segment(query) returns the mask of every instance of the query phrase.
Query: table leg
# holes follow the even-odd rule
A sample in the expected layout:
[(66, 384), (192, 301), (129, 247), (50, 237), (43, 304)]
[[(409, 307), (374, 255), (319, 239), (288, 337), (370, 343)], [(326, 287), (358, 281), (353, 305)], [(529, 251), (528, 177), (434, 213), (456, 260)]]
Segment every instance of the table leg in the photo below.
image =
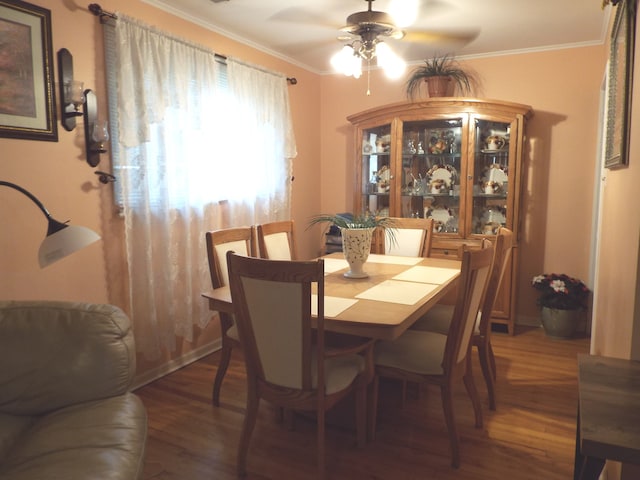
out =
[(583, 456), (580, 448), (580, 417), (579, 406), (578, 409), (576, 427), (575, 451), (574, 462), (574, 480), (598, 480), (605, 464), (605, 459), (596, 458), (596, 457)]

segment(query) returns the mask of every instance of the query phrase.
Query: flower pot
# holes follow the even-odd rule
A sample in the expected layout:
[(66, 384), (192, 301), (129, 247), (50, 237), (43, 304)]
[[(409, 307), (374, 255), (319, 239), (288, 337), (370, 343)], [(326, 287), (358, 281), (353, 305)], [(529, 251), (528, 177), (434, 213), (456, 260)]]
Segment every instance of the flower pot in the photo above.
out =
[(447, 96), (451, 79), (450, 77), (446, 76), (433, 76), (425, 79), (427, 86), (428, 93), (430, 98), (439, 97), (443, 97)]
[(547, 307), (542, 307), (542, 313), (541, 317), (544, 330), (547, 335), (553, 338), (563, 339), (572, 338), (577, 328), (580, 318), (580, 310), (577, 309), (569, 310), (556, 309)]
[(363, 266), (369, 255), (371, 247), (372, 235), (375, 228), (341, 228), (342, 239), (343, 243), (343, 251), (345, 258), (349, 264), (350, 269), (343, 275), (348, 278), (364, 278), (369, 277), (367, 273), (363, 271)]

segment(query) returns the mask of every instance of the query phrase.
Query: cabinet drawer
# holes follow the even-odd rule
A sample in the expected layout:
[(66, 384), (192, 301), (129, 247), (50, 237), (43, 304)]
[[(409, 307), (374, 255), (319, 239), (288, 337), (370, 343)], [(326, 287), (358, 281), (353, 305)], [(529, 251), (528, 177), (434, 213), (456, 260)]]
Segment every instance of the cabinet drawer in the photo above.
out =
[(460, 259), (459, 252), (458, 248), (447, 247), (439, 248), (432, 247), (430, 256), (436, 258), (449, 258)]

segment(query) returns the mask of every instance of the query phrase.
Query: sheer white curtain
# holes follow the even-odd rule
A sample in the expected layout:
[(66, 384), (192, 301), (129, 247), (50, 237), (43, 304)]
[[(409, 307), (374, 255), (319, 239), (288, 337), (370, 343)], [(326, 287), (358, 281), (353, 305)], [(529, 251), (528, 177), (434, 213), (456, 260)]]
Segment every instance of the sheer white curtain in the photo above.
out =
[(125, 221), (125, 235), (131, 315), (135, 331), (137, 348), (149, 359), (157, 358), (163, 350), (171, 352), (176, 349), (176, 336), (192, 341), (194, 325), (205, 326), (211, 315), (200, 293), (211, 288), (204, 239), (205, 231), (215, 229), (289, 218), (291, 162), (296, 153), (290, 116), (286, 77), (228, 58), (226, 67), (211, 51), (159, 31), (119, 13), (115, 30), (105, 36), (110, 96), (110, 113), (115, 145), (113, 156)]

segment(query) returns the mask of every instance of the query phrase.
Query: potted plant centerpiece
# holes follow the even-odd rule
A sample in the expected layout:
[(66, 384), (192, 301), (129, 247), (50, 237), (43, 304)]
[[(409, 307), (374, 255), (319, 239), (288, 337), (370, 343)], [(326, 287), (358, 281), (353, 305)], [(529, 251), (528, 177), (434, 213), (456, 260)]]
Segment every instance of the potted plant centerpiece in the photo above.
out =
[(442, 97), (447, 95), (449, 84), (453, 81), (455, 85), (461, 93), (465, 94), (470, 92), (471, 88), (471, 84), (475, 82), (475, 78), (473, 74), (462, 69), (458, 62), (452, 57), (448, 55), (442, 56), (435, 56), (424, 61), (424, 64), (414, 69), (407, 80), (406, 87), (406, 94), (409, 99), (413, 100), (419, 96), (420, 89), (423, 83), (427, 82), (427, 89), (430, 97)]
[(590, 291), (582, 281), (564, 274), (544, 274), (533, 277), (532, 286), (541, 292), (537, 302), (542, 308), (542, 325), (549, 336), (556, 338), (570, 338), (574, 334), (580, 318), (580, 312), (586, 309), (586, 304)]
[(391, 240), (395, 240), (395, 232), (393, 228), (393, 219), (386, 217), (378, 217), (368, 212), (361, 215), (339, 214), (332, 215), (322, 214), (312, 217), (310, 221), (310, 226), (320, 223), (328, 223), (340, 228), (342, 238), (344, 255), (351, 268), (343, 275), (348, 278), (365, 278), (369, 275), (363, 270), (363, 266), (367, 259), (371, 249), (371, 243), (374, 230), (378, 227), (383, 227)]

